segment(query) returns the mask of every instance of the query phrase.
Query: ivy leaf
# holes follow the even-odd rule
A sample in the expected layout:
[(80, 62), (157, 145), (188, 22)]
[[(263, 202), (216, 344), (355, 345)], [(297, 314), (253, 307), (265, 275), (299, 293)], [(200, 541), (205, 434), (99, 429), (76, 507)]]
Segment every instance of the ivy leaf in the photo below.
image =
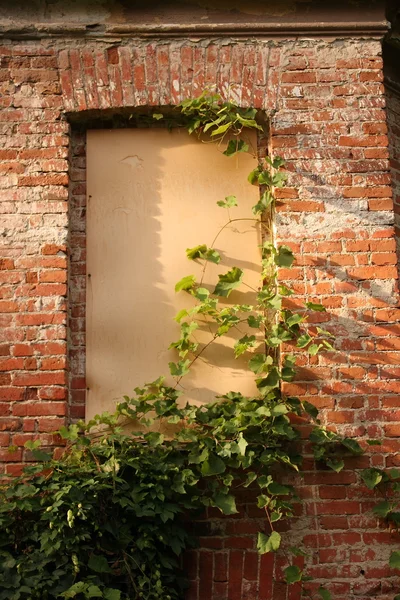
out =
[(237, 200), (236, 196), (232, 195), (225, 197), (225, 200), (217, 201), (217, 205), (224, 208), (231, 208), (237, 206), (238, 206)]
[(267, 475), (262, 475), (258, 477), (257, 482), (257, 483), (261, 489), (268, 486), (272, 481), (272, 477), (270, 475), (266, 476)]
[(330, 468), (337, 473), (339, 473), (344, 467), (344, 461), (342, 460), (335, 460), (330, 459), (326, 460), (326, 465)]
[(204, 258), (204, 254), (205, 254), (207, 250), (207, 246), (204, 244), (200, 245), (198, 245), (192, 248), (190, 248), (186, 249), (186, 254), (188, 259), (190, 260), (194, 260), (200, 258)]
[(274, 531), (268, 536), (261, 532), (258, 533), (257, 548), (259, 554), (264, 554), (270, 552), (275, 552), (279, 549), (281, 541), (281, 537), (279, 533)]
[(248, 144), (246, 144), (244, 140), (240, 139), (235, 139), (237, 140), (230, 140), (226, 149), (223, 153), (225, 155), (229, 157), (239, 152), (248, 152), (249, 148)]
[(272, 511), (270, 515), (270, 517), (271, 523), (279, 521), (283, 516), (282, 513), (274, 511)]
[(285, 581), (289, 584), (295, 583), (301, 581), (302, 579), (302, 572), (299, 567), (295, 566), (296, 565), (291, 565), (284, 570), (285, 576)]
[[(282, 267), (291, 267), (294, 261), (294, 257), (293, 253), (291, 249), (283, 245), (278, 247), (277, 252), (274, 257), (274, 261), (277, 266)], [(311, 303), (306, 303), (309, 304)]]
[(391, 568), (400, 569), (400, 552), (398, 551), (393, 551), (390, 556), (389, 564)]
[(175, 286), (175, 292), (178, 292), (183, 290), (187, 291), (193, 288), (195, 284), (195, 277), (194, 275), (190, 275), (182, 278)]
[(120, 600), (121, 598), (121, 593), (119, 590), (112, 588), (106, 588), (104, 591), (104, 599), (107, 600)]
[(218, 126), (221, 123), (226, 120), (227, 115), (223, 115), (213, 121), (209, 121), (209, 122), (205, 124), (203, 131), (206, 132), (212, 127), (214, 126)]
[(330, 332), (326, 330), (319, 327), (316, 328), (316, 329), (319, 335), (323, 335), (333, 339), (335, 338), (335, 335), (334, 335)]
[(60, 428), (58, 432), (63, 439), (70, 440), (72, 441), (77, 439), (79, 436), (79, 429), (78, 425), (74, 424), (72, 424), (67, 427), (63, 426)]
[(253, 119), (247, 119), (243, 117), (238, 113), (236, 113), (236, 117), (239, 122), (245, 127), (258, 129), (262, 131), (262, 127)]
[(152, 448), (162, 444), (164, 440), (164, 435), (158, 432), (150, 432), (146, 434), (145, 433), (144, 438)]
[(258, 182), (261, 186), (262, 185), (272, 186), (272, 179), (270, 171), (266, 170), (264, 170), (259, 174), (258, 178)]
[(188, 374), (189, 372), (189, 368), (188, 368), (191, 362), (189, 358), (185, 360), (179, 361), (177, 363), (171, 362), (168, 363), (169, 365), (170, 372), (173, 377), (182, 377)]
[(303, 401), (302, 404), (304, 409), (307, 413), (308, 414), (315, 419), (318, 417), (319, 412), (317, 408), (311, 403), (307, 401)]
[(272, 204), (274, 200), (274, 196), (272, 194), (268, 189), (267, 191), (263, 192), (258, 202), (252, 207), (252, 211), (254, 215), (257, 215), (262, 213)]
[(247, 487), (253, 482), (257, 479), (257, 474), (254, 472), (249, 472), (248, 471), (246, 480), (243, 484), (244, 487)]
[(356, 440), (349, 438), (345, 438), (340, 442), (355, 455), (359, 455), (364, 453), (364, 452), (360, 445)]
[(373, 489), (382, 481), (383, 475), (378, 469), (370, 468), (372, 469), (368, 469), (364, 470), (361, 474), (361, 477), (365, 484), (369, 489)]
[[(271, 414), (274, 416), (278, 416), (283, 415), (288, 413), (289, 411), (287, 407), (284, 403), (279, 403), (277, 404), (271, 408)], [(283, 458), (284, 457), (281, 457), (281, 461)]]
[(322, 343), (324, 347), (328, 350), (333, 351), (335, 350), (334, 346), (327, 341), (328, 340), (323, 340)]
[(365, 441), (367, 442), (366, 443), (371, 446), (378, 446), (382, 445), (382, 440), (378, 439), (369, 439)]
[(237, 444), (239, 449), (240, 454), (244, 456), (246, 452), (246, 449), (248, 445), (248, 443), (244, 438), (242, 432), (240, 432)]
[(275, 169), (278, 169), (285, 164), (285, 162), (280, 156), (276, 157), (272, 160), (270, 157), (266, 157), (265, 159), (267, 163)]
[(253, 185), (258, 183), (258, 177), (260, 173), (260, 169), (258, 166), (257, 168), (250, 172), (250, 173), (248, 176), (248, 182)]
[(272, 495), (286, 495), (290, 494), (291, 489), (287, 487), (276, 482), (271, 482), (268, 486), (268, 492)]
[(103, 598), (103, 594), (99, 587), (94, 585), (90, 585), (87, 583), (82, 581), (74, 584), (67, 590), (61, 595), (65, 598), (75, 598), (78, 594), (84, 593), (86, 598), (92, 598), (96, 597), (99, 598)]
[(256, 345), (256, 337), (253, 335), (249, 336), (245, 335), (236, 342), (234, 346), (234, 350), (235, 358), (237, 358), (248, 350)]
[(174, 320), (179, 323), (183, 318), (188, 316), (189, 312), (185, 309), (181, 309), (183, 310), (177, 311), (179, 312), (175, 315)]
[(216, 264), (219, 264), (221, 257), (218, 251), (214, 249), (209, 248), (206, 254), (205, 259)]
[(195, 293), (195, 297), (202, 302), (203, 302), (209, 297), (210, 293), (206, 288), (203, 288), (201, 287), (197, 289)]
[(326, 312), (326, 311), (325, 307), (321, 304), (320, 303), (306, 302), (306, 307), (310, 310), (318, 312)]
[(312, 338), (309, 334), (306, 333), (298, 337), (297, 342), (297, 344), (296, 344), (298, 348), (304, 348), (311, 342)]
[(103, 594), (99, 587), (95, 585), (89, 585), (89, 587), (87, 589), (87, 597), (90, 598), (103, 598)]
[(263, 494), (262, 494), (257, 497), (257, 504), (258, 508), (263, 508), (269, 504), (271, 500), (271, 498), (270, 497)]
[(286, 325), (291, 328), (297, 325), (298, 325), (304, 321), (304, 318), (299, 314), (298, 313), (290, 314), (290, 311), (285, 311), (285, 314), (291, 315), (284, 319), (286, 320), (285, 321)]
[[(264, 354), (255, 354), (250, 360), (248, 364), (251, 371), (258, 375), (262, 373), (263, 372), (266, 365), (268, 365), (268, 362), (272, 361), (272, 357), (268, 357)], [(267, 361), (267, 358), (271, 359), (269, 360), (271, 361)]]
[(39, 462), (47, 462), (51, 460), (52, 456), (42, 450), (38, 449), (35, 449), (31, 451), (34, 459)]
[(280, 377), (278, 369), (274, 366), (270, 371), (267, 377), (257, 380), (256, 384), (258, 389), (264, 394), (266, 394), (273, 389), (279, 387), (280, 381)]
[(160, 113), (153, 113), (152, 117), (154, 118), (152, 119), (158, 120), (156, 121), (163, 119), (164, 117), (164, 115)]
[(226, 471), (226, 466), (223, 460), (216, 455), (212, 453), (210, 453), (207, 460), (204, 461), (202, 465), (201, 470), (202, 475), (207, 476), (217, 475), (222, 473)]
[(373, 508), (373, 513), (377, 516), (381, 518), (386, 518), (388, 514), (392, 511), (393, 505), (392, 505), (387, 501), (383, 501)]
[(298, 557), (303, 556), (301, 557), (306, 557), (307, 555), (307, 553), (300, 548), (296, 546), (293, 546), (289, 548), (289, 552), (295, 556)]
[(186, 249), (186, 254), (189, 260), (204, 259), (217, 264), (220, 262), (221, 258), (219, 254), (216, 250), (209, 248), (204, 244), (203, 245), (199, 245), (195, 247)]
[(228, 297), (233, 290), (239, 286), (242, 280), (243, 272), (240, 268), (234, 267), (231, 270), (224, 274), (217, 276), (219, 277), (219, 281), (214, 290), (214, 294), (223, 297)]
[(329, 591), (325, 588), (321, 586), (320, 586), (317, 591), (322, 600), (331, 600), (332, 597)]
[(234, 514), (238, 513), (234, 496), (226, 494), (218, 493), (214, 498), (215, 505), (220, 509), (223, 514), (228, 515)]
[(167, 422), (171, 424), (175, 424), (179, 422), (181, 419), (182, 418), (178, 415), (174, 415), (170, 417), (169, 417), (167, 421)]
[[(281, 297), (277, 294), (276, 294), (266, 300), (266, 306), (271, 309), (274, 310), (280, 310), (282, 305), (282, 301)], [(263, 293), (262, 289), (259, 295), (260, 297)]]
[(256, 411), (257, 415), (259, 415), (267, 417), (271, 416), (271, 412), (270, 409), (265, 406), (259, 406)]
[(247, 318), (247, 321), (248, 325), (252, 328), (259, 328), (262, 322), (263, 318), (263, 316), (261, 315), (257, 316), (251, 315)]
[(279, 188), (283, 187), (283, 186), (287, 179), (287, 175), (285, 172), (279, 171), (275, 173), (274, 173), (272, 177), (272, 185), (275, 187)]
[(108, 563), (106, 558), (104, 556), (92, 554), (89, 559), (88, 563), (88, 567), (93, 571), (100, 573), (111, 573), (113, 572)]
[(212, 137), (223, 134), (231, 127), (232, 123), (230, 121), (218, 127), (216, 128), (218, 129), (213, 130), (211, 134)]
[(317, 355), (321, 348), (323, 347), (322, 344), (311, 344), (308, 349), (308, 354), (309, 352), (310, 356), (314, 356)]

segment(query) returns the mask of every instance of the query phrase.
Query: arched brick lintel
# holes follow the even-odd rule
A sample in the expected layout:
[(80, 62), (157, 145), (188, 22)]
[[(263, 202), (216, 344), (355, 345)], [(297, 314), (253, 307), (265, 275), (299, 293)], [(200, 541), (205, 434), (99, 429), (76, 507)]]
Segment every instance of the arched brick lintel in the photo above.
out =
[(229, 94), (238, 104), (272, 111), (276, 106), (277, 72), (281, 57), (280, 49), (259, 41), (252, 43), (240, 41), (214, 44), (178, 42), (140, 43), (129, 44), (108, 46), (87, 44), (81, 49), (75, 48), (61, 50), (58, 57), (65, 111), (72, 114), (81, 111), (127, 107), (175, 105), (185, 99), (199, 95), (204, 88), (216, 89), (225, 97)]

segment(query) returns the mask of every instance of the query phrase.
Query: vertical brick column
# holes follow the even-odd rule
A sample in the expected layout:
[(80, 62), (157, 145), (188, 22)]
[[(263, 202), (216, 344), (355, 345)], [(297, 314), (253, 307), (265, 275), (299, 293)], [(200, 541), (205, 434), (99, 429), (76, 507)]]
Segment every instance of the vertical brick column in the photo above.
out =
[(392, 179), (389, 171), (387, 125), (380, 44), (376, 42), (335, 42), (325, 48), (306, 43), (280, 59), (282, 72), (279, 102), (281, 107), (274, 118), (272, 141), (274, 152), (285, 157), (289, 176), (289, 186), (281, 191), (276, 221), (278, 240), (292, 247), (297, 257), (294, 269), (281, 271), (280, 278), (296, 290), (287, 305), (299, 307), (305, 299), (323, 303), (327, 310), (309, 315), (310, 328), (323, 327), (335, 335), (335, 351), (312, 357), (299, 354), (300, 371), (296, 382), (286, 385), (286, 392), (308, 400), (321, 409), (321, 419), (329, 428), (360, 440), (386, 438), (382, 446), (366, 447), (367, 455), (347, 460), (344, 470), (338, 474), (316, 470), (310, 455), (302, 489), (305, 505), (304, 521), (310, 530), (303, 540), (313, 556), (308, 573), (317, 580), (327, 580), (334, 597), (364, 597), (385, 598), (391, 584), (381, 580), (388, 575), (387, 564), (393, 537), (379, 529), (379, 524), (371, 515), (371, 494), (360, 482), (354, 468), (392, 466), (397, 460), (393, 455), (399, 448), (398, 400), (400, 355), (398, 341), (398, 274), (393, 216)]
[[(56, 50), (48, 45), (33, 42), (6, 44), (0, 47), (1, 129), (0, 171), (2, 176), (0, 182), (2, 244), (0, 264), (1, 296), (0, 304), (1, 320), (0, 431), (0, 459), (4, 461), (2, 469), (8, 472), (19, 472), (21, 461), (29, 459), (29, 453), (22, 447), (28, 439), (39, 437), (46, 446), (56, 442), (51, 432), (63, 424), (67, 412), (66, 389), (66, 301), (68, 166), (68, 123), (61, 117), (64, 108), (59, 79)], [(10, 453), (8, 446), (15, 448)]]

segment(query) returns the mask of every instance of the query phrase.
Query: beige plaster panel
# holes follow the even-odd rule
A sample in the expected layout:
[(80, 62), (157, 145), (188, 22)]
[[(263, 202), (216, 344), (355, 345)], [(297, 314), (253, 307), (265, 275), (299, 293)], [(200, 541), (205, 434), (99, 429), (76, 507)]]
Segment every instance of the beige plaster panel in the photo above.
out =
[[(258, 188), (247, 183), (247, 175), (257, 163), (252, 156), (243, 154), (229, 159), (213, 144), (205, 144), (183, 130), (145, 129), (121, 129), (88, 131), (87, 290), (87, 417), (113, 407), (122, 396), (133, 394), (134, 387), (153, 380), (161, 374), (169, 374), (168, 362), (178, 360), (175, 352), (167, 350), (169, 343), (179, 338), (179, 327), (173, 318), (179, 309), (193, 306), (193, 300), (186, 292), (174, 293), (174, 284), (184, 276), (192, 273), (200, 279), (202, 265), (186, 259), (185, 249), (201, 243), (210, 244), (221, 226), (227, 221), (227, 212), (215, 203), (231, 193), (237, 196), (240, 207), (231, 209), (232, 218), (251, 217), (251, 206), (257, 202)], [(239, 334), (214, 343), (193, 366), (191, 374), (182, 380), (183, 397), (197, 403), (208, 402), (218, 395), (234, 389), (250, 394), (256, 390), (245, 359), (232, 360), (232, 347)], [(224, 255), (220, 265), (207, 264), (205, 286), (213, 289), (219, 275), (235, 265), (246, 270), (246, 283), (255, 288), (259, 285), (260, 239), (259, 227), (251, 221), (234, 222), (221, 233), (215, 246)], [(227, 299), (233, 303), (254, 301), (254, 292), (244, 285)], [(200, 344), (206, 344), (212, 335), (207, 325), (195, 334)]]

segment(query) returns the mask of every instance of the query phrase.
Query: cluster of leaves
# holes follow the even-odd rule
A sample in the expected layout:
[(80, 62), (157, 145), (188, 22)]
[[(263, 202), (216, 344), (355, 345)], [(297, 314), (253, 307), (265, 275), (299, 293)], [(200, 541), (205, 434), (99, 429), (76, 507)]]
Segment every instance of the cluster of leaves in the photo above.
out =
[[(84, 598), (165, 600), (182, 598), (185, 581), (179, 570), (179, 558), (183, 550), (195, 543), (184, 522), (188, 515), (196, 516), (207, 507), (216, 507), (225, 515), (236, 514), (236, 490), (253, 486), (258, 506), (266, 512), (266, 528), (258, 534), (258, 549), (260, 553), (276, 551), (281, 545), (281, 535), (273, 529), (276, 522), (293, 516), (296, 494), (293, 487), (280, 483), (280, 471), (288, 469), (298, 473), (301, 466), (297, 432), (290, 421), (288, 414), (302, 414), (302, 404), (294, 398), (283, 398), (277, 389), (263, 396), (250, 399), (232, 391), (215, 403), (200, 407), (178, 405), (179, 392), (160, 379), (137, 390), (134, 398), (125, 397), (113, 415), (103, 414), (87, 424), (82, 423), (61, 429), (60, 433), (68, 442), (68, 448), (61, 460), (52, 460), (33, 445), (29, 446), (41, 465), (28, 468), (22, 477), (16, 478), (1, 488), (0, 521), (0, 600), (19, 600), (65, 598)], [(284, 573), (287, 584), (303, 580), (303, 573), (294, 565), (289, 565)], [(171, 440), (155, 428), (165, 430), (166, 425), (174, 426), (177, 430)], [(137, 424), (138, 430), (128, 432), (123, 428), (124, 420)], [(324, 588), (319, 597), (326, 598)]]
[[(384, 470), (376, 468), (369, 468), (362, 472), (361, 477), (368, 489), (377, 491), (381, 495), (383, 499), (373, 507), (372, 511), (375, 516), (385, 522), (390, 530), (398, 532), (400, 527), (400, 470), (395, 468)], [(400, 551), (392, 551), (389, 560), (389, 566), (394, 569), (400, 570)], [(380, 440), (371, 440), (370, 444), (380, 445)], [(400, 594), (395, 596), (394, 600), (400, 600)]]
[[(176, 292), (189, 294), (195, 302), (193, 308), (181, 310), (176, 316), (181, 336), (170, 345), (178, 359), (168, 365), (176, 385), (168, 385), (163, 377), (135, 390), (135, 397), (125, 397), (113, 415), (105, 414), (86, 424), (73, 425), (59, 432), (69, 443), (63, 458), (53, 461), (34, 446), (30, 448), (42, 465), (29, 468), (25, 474), (2, 487), (0, 511), (0, 600), (17, 600), (63, 598), (103, 598), (107, 600), (174, 600), (182, 597), (183, 581), (178, 567), (182, 551), (193, 543), (184, 518), (214, 506), (226, 515), (236, 514), (236, 490), (252, 487), (258, 506), (266, 513), (265, 528), (257, 534), (259, 553), (278, 551), (282, 541), (274, 523), (294, 516), (295, 488), (282, 482), (282, 472), (300, 473), (302, 461), (298, 430), (293, 424), (292, 415), (313, 420), (310, 439), (316, 459), (337, 472), (343, 467), (337, 448), (356, 454), (361, 450), (355, 441), (341, 438), (319, 425), (317, 408), (307, 402), (282, 394), (282, 383), (295, 377), (296, 352), (306, 351), (313, 356), (323, 349), (332, 350), (329, 331), (306, 328), (307, 312), (325, 310), (321, 304), (307, 303), (301, 310), (291, 311), (286, 306), (291, 290), (277, 283), (276, 268), (290, 268), (295, 260), (289, 247), (275, 247), (269, 240), (262, 244), (260, 282), (254, 305), (226, 303), (226, 299), (245, 283), (246, 272), (235, 266), (219, 275), (214, 287), (202, 284), (208, 262), (219, 264), (222, 256), (214, 246), (220, 232), (238, 219), (230, 216), (238, 202), (234, 195), (217, 202), (227, 213), (227, 221), (210, 246), (202, 243), (186, 250), (188, 260), (204, 264), (200, 281), (193, 275), (184, 276), (175, 286)], [(232, 330), (240, 332), (231, 357), (247, 356), (249, 369), (253, 372), (258, 393), (250, 398), (232, 390), (208, 406), (181, 405), (179, 383), (208, 346)], [(226, 156), (249, 151), (244, 128), (260, 129), (254, 109), (244, 110), (206, 91), (199, 98), (182, 103), (181, 110), (191, 132), (210, 134), (215, 141), (227, 138)], [(262, 221), (274, 202), (274, 188), (285, 185), (282, 159), (263, 158), (249, 176), (249, 183), (260, 186), (260, 196), (248, 220)], [(284, 573), (287, 584), (307, 580), (297, 565), (289, 563)], [(195, 338), (197, 328), (205, 322), (211, 332), (209, 343), (201, 345)], [(294, 353), (281, 358), (279, 350), (283, 343), (293, 345)], [(317, 591), (318, 598), (329, 600), (330, 593), (322, 587)], [(164, 433), (172, 428), (175, 433), (168, 438)]]
[[(171, 445), (162, 445), (151, 435), (137, 439), (117, 428), (117, 415), (105, 415), (88, 424), (73, 425), (60, 431), (69, 443), (69, 448), (61, 460), (54, 461), (33, 447), (34, 456), (44, 462), (39, 466), (29, 467), (24, 474), (1, 488), (0, 520), (0, 599), (5, 600), (45, 600), (55, 598), (102, 598), (109, 600), (140, 598), (165, 600), (181, 598), (182, 582), (179, 576), (177, 557), (190, 541), (181, 518), (185, 510), (196, 508), (197, 502), (193, 495), (194, 477), (184, 469), (185, 457)], [(107, 427), (107, 431), (93, 438), (93, 428)]]

